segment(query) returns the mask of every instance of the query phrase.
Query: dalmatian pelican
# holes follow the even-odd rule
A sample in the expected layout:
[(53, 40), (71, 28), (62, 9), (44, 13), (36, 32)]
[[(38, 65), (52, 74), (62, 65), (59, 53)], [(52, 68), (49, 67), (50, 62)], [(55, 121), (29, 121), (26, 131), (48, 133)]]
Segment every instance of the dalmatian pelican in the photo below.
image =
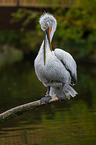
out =
[(66, 99), (67, 98), (66, 94), (68, 94), (73, 97), (76, 96), (77, 92), (71, 87), (72, 85), (76, 84), (77, 80), (77, 68), (76, 63), (72, 56), (67, 52), (59, 48), (56, 48), (53, 52), (52, 47), (52, 45), (51, 44), (54, 33), (56, 30), (57, 23), (56, 19), (52, 15), (48, 13), (44, 13), (40, 18), (39, 22), (41, 26), (41, 28), (44, 32), (44, 39), (41, 45), (40, 49), (36, 58), (34, 62), (35, 71), (38, 78), (43, 84), (44, 86), (48, 88), (45, 97), (41, 98), (41, 103), (48, 103), (50, 99), (54, 96), (58, 97), (58, 100)]

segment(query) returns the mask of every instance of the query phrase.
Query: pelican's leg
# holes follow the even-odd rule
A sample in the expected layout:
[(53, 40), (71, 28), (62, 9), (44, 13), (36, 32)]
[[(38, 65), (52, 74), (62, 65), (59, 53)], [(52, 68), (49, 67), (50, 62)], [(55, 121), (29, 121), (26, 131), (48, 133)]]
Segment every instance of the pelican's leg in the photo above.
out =
[(46, 94), (46, 96), (49, 96), (50, 90), (50, 86), (48, 86)]
[(64, 87), (65, 84), (63, 83), (54, 83), (56, 84), (52, 84), (56, 87), (52, 87), (52, 93), (57, 95), (53, 95), (57, 97), (59, 101), (64, 100), (66, 100), (66, 95)]
[(51, 96), (49, 96), (50, 90), (50, 86), (48, 86), (47, 92), (45, 96), (46, 97), (41, 98), (40, 102), (43, 103), (48, 104), (51, 98)]

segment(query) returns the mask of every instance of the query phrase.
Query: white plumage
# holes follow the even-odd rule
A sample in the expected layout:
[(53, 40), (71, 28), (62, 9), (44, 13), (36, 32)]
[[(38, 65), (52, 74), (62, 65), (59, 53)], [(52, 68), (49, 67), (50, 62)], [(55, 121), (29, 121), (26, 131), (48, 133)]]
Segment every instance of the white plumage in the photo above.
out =
[[(53, 51), (51, 51), (50, 46), (48, 39), (48, 35), (47, 34), (45, 40), (46, 38), (45, 48), (46, 48), (45, 52), (44, 51), (44, 39), (43, 41), (37, 56), (34, 63), (35, 69), (36, 74), (38, 78), (46, 87), (50, 87), (50, 91), (48, 95), (50, 95), (52, 98), (54, 95), (58, 97), (58, 99), (66, 99), (66, 93), (70, 94), (73, 98), (77, 93), (70, 85), (72, 85), (76, 83), (77, 79), (77, 74), (76, 63), (72, 56), (67, 52), (58, 48), (57, 48)], [(56, 29), (57, 24), (56, 20), (51, 14), (45, 13), (45, 14), (41, 16), (40, 21), (41, 28), (45, 33), (45, 27), (47, 31), (47, 29), (51, 28), (50, 37), (50, 41), (52, 41), (52, 38), (54, 33)], [(44, 64), (44, 53), (47, 53), (46, 54), (45, 65)]]

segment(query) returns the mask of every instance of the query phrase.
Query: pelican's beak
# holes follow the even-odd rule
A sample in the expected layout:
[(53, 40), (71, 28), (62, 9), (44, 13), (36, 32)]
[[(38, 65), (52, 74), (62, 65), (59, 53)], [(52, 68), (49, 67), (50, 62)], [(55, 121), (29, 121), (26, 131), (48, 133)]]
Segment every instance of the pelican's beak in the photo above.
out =
[(51, 52), (52, 51), (52, 47), (50, 34), (51, 30), (51, 27), (48, 27), (46, 30), (46, 32), (49, 44), (50, 48)]
[(46, 51), (45, 53), (46, 49), (45, 46), (46, 48), (46, 31), (44, 31), (44, 64), (45, 66), (46, 55)]
[(49, 28), (45, 29), (44, 34), (44, 64), (45, 66), (46, 54), (46, 36), (47, 34), (48, 43), (49, 41), (50, 50), (52, 51), (51, 39), (50, 35), (51, 29), (51, 27), (47, 27)]

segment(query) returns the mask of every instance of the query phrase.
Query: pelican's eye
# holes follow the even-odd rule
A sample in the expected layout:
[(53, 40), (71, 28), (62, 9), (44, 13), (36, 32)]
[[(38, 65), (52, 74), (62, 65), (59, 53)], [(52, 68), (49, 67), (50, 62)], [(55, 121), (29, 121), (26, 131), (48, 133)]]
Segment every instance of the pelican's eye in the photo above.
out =
[(44, 30), (46, 30), (46, 26), (44, 26)]

